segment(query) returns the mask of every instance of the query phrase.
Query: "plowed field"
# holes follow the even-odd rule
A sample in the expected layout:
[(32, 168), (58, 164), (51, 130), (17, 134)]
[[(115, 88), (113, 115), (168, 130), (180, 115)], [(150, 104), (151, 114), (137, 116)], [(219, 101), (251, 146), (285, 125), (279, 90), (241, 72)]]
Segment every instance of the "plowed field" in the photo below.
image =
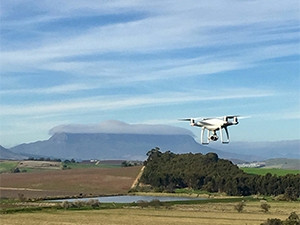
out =
[(50, 171), (27, 173), (12, 173), (0, 174), (0, 197), (17, 197), (21, 194), (28, 198), (62, 197), (71, 196), (94, 196), (103, 195), (122, 194), (127, 193), (142, 167), (127, 167), (125, 168), (101, 168), (81, 169), (77, 169), (54, 171)]

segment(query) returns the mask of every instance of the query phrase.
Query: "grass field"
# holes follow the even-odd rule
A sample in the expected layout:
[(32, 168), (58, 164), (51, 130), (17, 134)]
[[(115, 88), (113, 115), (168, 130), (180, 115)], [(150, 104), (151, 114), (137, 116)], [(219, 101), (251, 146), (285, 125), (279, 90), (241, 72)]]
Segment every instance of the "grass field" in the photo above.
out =
[(300, 171), (298, 170), (283, 169), (271, 168), (241, 168), (243, 171), (250, 174), (265, 175), (268, 173), (271, 173), (272, 175), (283, 176), (287, 174), (300, 174)]
[(12, 171), (10, 170), (13, 170), (17, 166), (19, 162), (17, 161), (0, 161), (0, 173), (7, 173)]
[(209, 225), (213, 224), (220, 225), (240, 225), (244, 224), (251, 225), (258, 225), (270, 218), (278, 218), (284, 221), (294, 210), (299, 216), (299, 203), (281, 202), (270, 202), (271, 207), (269, 213), (264, 213), (261, 209), (259, 200), (255, 202), (247, 202), (243, 212), (239, 213), (234, 209), (235, 203), (215, 203), (180, 205), (175, 205), (169, 208), (148, 208), (130, 207), (118, 209), (84, 210), (46, 210), (28, 213), (4, 214), (0, 215), (0, 220), (2, 224), (14, 225), (27, 224), (37, 225), (50, 224), (92, 224), (115, 225), (119, 224), (126, 225), (139, 225), (143, 224), (152, 225), (162, 224), (166, 225), (177, 224), (187, 224), (191, 225), (195, 224)]

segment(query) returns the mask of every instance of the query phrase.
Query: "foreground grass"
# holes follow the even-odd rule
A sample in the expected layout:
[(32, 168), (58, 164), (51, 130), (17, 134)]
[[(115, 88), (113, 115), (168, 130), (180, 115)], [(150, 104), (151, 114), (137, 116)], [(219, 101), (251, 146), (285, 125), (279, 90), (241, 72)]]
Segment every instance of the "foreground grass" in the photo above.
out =
[(134, 225), (147, 224), (152, 225), (163, 224), (167, 225), (172, 224), (204, 224), (237, 225), (246, 224), (250, 225), (259, 224), (265, 221), (269, 218), (278, 218), (283, 220), (287, 218), (291, 212), (295, 211), (299, 216), (299, 202), (270, 202), (271, 208), (269, 212), (265, 213), (261, 210), (259, 201), (251, 202), (246, 201), (246, 205), (242, 213), (238, 213), (234, 208), (236, 202), (230, 202), (222, 203), (222, 202), (199, 204), (177, 204), (166, 207), (155, 208), (151, 207), (147, 208), (143, 208), (135, 206), (122, 206), (122, 208), (93, 210), (58, 210), (48, 209), (41, 211), (36, 211), (33, 213), (24, 212), (26, 213), (6, 214), (0, 215), (1, 224), (10, 224), (14, 225), (25, 224), (39, 225), (48, 224), (98, 224), (113, 225), (111, 224)]
[(300, 172), (299, 170), (282, 169), (272, 168), (241, 168), (243, 171), (249, 174), (266, 175), (267, 173), (271, 173), (272, 175), (283, 176), (287, 175), (288, 174), (299, 174)]

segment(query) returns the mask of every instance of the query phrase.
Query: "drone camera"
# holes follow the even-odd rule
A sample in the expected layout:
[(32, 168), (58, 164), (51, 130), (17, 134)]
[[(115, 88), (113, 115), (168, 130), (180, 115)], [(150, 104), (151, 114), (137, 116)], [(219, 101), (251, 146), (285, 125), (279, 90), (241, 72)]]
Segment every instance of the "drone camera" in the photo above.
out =
[(218, 140), (218, 136), (216, 135), (211, 135), (209, 138), (209, 140), (213, 141), (217, 141)]

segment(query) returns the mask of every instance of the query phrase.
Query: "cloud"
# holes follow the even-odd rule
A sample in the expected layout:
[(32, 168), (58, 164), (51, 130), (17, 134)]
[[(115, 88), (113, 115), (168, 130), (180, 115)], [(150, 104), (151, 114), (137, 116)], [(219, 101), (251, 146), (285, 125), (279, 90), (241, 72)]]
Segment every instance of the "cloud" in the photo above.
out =
[[(35, 43), (31, 46), (27, 41), (27, 45), (16, 50), (12, 47), (2, 50), (1, 57), (2, 71), (18, 71), (43, 69), (76, 73), (89, 75), (94, 74), (101, 75), (111, 68), (118, 68), (115, 74), (123, 70), (128, 62), (120, 60), (113, 64), (103, 59), (94, 62), (95, 65), (74, 58), (78, 57), (103, 55), (114, 52), (125, 54), (130, 58), (134, 55), (154, 53), (166, 52), (178, 49), (230, 47), (230, 55), (226, 49), (222, 53), (233, 59), (233, 62), (227, 62), (229, 66), (235, 64), (246, 66), (251, 63), (269, 58), (281, 57), (281, 48), (276, 49), (270, 54), (264, 54), (262, 59), (258, 53), (254, 61), (242, 59), (247, 58), (248, 52), (255, 52), (278, 41), (285, 47), (282, 42), (294, 40), (293, 49), (297, 49), (298, 33), (293, 31), (297, 26), (298, 15), (294, 7), (290, 7), (288, 3), (264, 4), (260, 2), (244, 2), (233, 1), (234, 7), (223, 9), (225, 2), (213, 1), (209, 3), (196, 4), (192, 1), (189, 3), (169, 2), (169, 7), (165, 7), (165, 3), (153, 3), (130, 1), (109, 3), (102, 1), (94, 3), (81, 1), (77, 6), (69, 2), (64, 2), (62, 9), (55, 9), (54, 4), (47, 1), (45, 5), (38, 4), (42, 11), (46, 11), (53, 16), (53, 21), (63, 22), (62, 15), (79, 17), (86, 12), (118, 14), (121, 8), (128, 12), (134, 10), (139, 11), (147, 16), (131, 21), (119, 22), (102, 25), (97, 25), (87, 29), (80, 28), (81, 32), (70, 35), (66, 32), (57, 34), (58, 38), (54, 38), (50, 35), (43, 34), (39, 37), (34, 27), (30, 27), (40, 40), (39, 45)], [(214, 64), (225, 61), (219, 59), (223, 56), (215, 52), (215, 60), (211, 60), (200, 62), (203, 68), (208, 64)], [(151, 65), (144, 61), (145, 69)], [(199, 62), (194, 62), (190, 67), (199, 65)], [(295, 51), (289, 52), (285, 51), (288, 55), (295, 54)], [(200, 53), (206, 56), (208, 52)], [(285, 13), (280, 13), (283, 9)], [(127, 71), (128, 76), (131, 71)], [(165, 66), (162, 62), (161, 67)], [(223, 70), (219, 68), (218, 72)], [(157, 75), (156, 79), (161, 76)]]
[(49, 131), (49, 134), (52, 135), (56, 133), (99, 133), (120, 134), (143, 134), (166, 135), (188, 135), (193, 136), (192, 132), (186, 129), (172, 126), (168, 125), (138, 124), (128, 124), (124, 122), (113, 120), (109, 120), (103, 122), (99, 124), (86, 125), (82, 124), (76, 124), (60, 125), (53, 128)]
[(0, 94), (2, 95), (19, 94), (63, 94), (85, 90), (89, 90), (99, 88), (99, 86), (94, 84), (83, 84), (76, 83), (72, 84), (60, 85), (49, 87), (44, 88), (16, 89), (0, 90)]
[(121, 109), (126, 109), (136, 107), (144, 107), (164, 105), (181, 104), (191, 102), (216, 101), (232, 99), (258, 98), (274, 96), (274, 92), (267, 90), (252, 89), (246, 88), (245, 89), (239, 88), (235, 88), (234, 90), (228, 89), (219, 90), (217, 94), (213, 94), (209, 91), (191, 91), (187, 93), (185, 92), (161, 92), (150, 94), (145, 94), (137, 96), (126, 96), (124, 95), (120, 96), (116, 95), (91, 97), (87, 98), (80, 98), (62, 101), (56, 101), (51, 103), (47, 103), (15, 105), (1, 105), (1, 109), (0, 115), (4, 116), (5, 115), (9, 116), (16, 115), (44, 115), (56, 113), (66, 113), (99, 111), (103, 111)]

